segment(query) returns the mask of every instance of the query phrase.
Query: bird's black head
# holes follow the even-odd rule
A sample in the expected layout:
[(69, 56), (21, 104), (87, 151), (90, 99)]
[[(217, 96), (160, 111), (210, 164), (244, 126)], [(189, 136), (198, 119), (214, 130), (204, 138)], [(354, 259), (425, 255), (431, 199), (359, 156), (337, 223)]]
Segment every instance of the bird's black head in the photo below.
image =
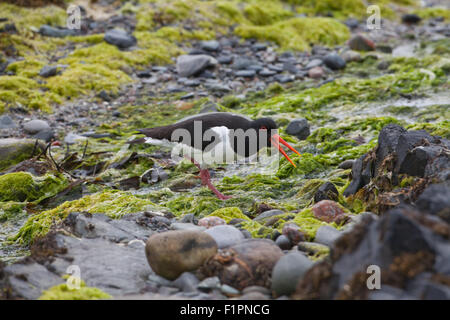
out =
[(254, 120), (251, 125), (252, 127), (253, 128), (257, 130), (272, 130), (277, 129), (277, 126), (274, 120), (270, 118), (260, 118), (255, 120)]

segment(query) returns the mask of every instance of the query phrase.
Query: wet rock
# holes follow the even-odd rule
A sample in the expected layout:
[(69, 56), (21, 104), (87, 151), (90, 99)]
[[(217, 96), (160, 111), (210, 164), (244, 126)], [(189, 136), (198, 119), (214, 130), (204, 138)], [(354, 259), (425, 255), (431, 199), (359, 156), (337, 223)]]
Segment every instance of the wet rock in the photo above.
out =
[(220, 48), (220, 43), (216, 40), (211, 40), (207, 41), (201, 41), (200, 45), (201, 49), (205, 50), (206, 51), (218, 51)]
[(277, 245), (283, 250), (290, 250), (292, 247), (292, 245), (288, 237), (284, 235), (281, 235), (277, 237), (275, 241), (276, 245)]
[(66, 281), (54, 273), (49, 271), (47, 268), (40, 264), (33, 263), (31, 264), (15, 264), (7, 266), (2, 270), (2, 276), (0, 280), (0, 285), (5, 291), (7, 287), (9, 292), (8, 295), (11, 297), (34, 300), (40, 298), (42, 291)]
[(234, 297), (239, 295), (240, 293), (240, 291), (226, 284), (224, 284), (220, 286), (220, 291), (227, 296)]
[(217, 58), (218, 63), (223, 64), (230, 64), (234, 61), (233, 60), (232, 56), (226, 55), (228, 56), (222, 55)]
[(40, 76), (46, 78), (51, 77), (57, 75), (58, 68), (55, 66), (49, 66), (47, 65), (42, 68), (39, 73)]
[(355, 162), (355, 160), (347, 160), (343, 161), (343, 162), (339, 164), (338, 168), (346, 170), (347, 169), (353, 168), (352, 167)]
[(207, 228), (209, 228), (220, 225), (225, 225), (227, 224), (225, 220), (219, 217), (213, 216), (209, 217), (206, 217), (202, 218), (198, 221), (198, 225)]
[(264, 69), (260, 71), (259, 70), (258, 74), (263, 77), (269, 77), (273, 76), (278, 73), (277, 72), (272, 70), (266, 69)]
[(369, 183), (372, 175), (372, 162), (367, 162), (366, 166), (364, 166), (364, 162), (368, 156), (365, 154), (358, 159), (353, 163), (352, 170), (352, 180), (350, 184), (343, 193), (344, 196), (348, 196), (354, 194), (361, 188)]
[(377, 69), (382, 70), (387, 70), (391, 64), (391, 62), (385, 60), (378, 63), (377, 68)]
[(314, 196), (314, 202), (317, 203), (323, 200), (330, 200), (337, 201), (338, 199), (339, 193), (333, 183), (329, 182), (326, 182), (320, 186), (316, 192)]
[(300, 118), (302, 119), (295, 119), (291, 121), (288, 125), (285, 130), (287, 134), (296, 136), (299, 140), (305, 140), (310, 134), (310, 127), (308, 122), (306, 119)]
[(183, 216), (180, 220), (181, 223), (189, 223), (196, 224), (198, 223), (198, 219), (196, 218), (194, 214), (190, 213)]
[[(346, 217), (344, 212), (337, 202), (329, 200), (321, 200), (315, 204), (312, 208), (313, 213), (314, 217), (320, 220), (328, 223), (335, 222), (339, 224), (346, 220)], [(332, 194), (334, 192), (329, 192)]]
[(199, 284), (199, 280), (193, 273), (189, 272), (184, 272), (175, 280), (170, 284), (184, 292), (193, 292), (197, 291), (197, 285)]
[(12, 129), (17, 128), (17, 125), (12, 119), (9, 115), (4, 115), (0, 116), (0, 129)]
[(212, 277), (209, 277), (203, 280), (199, 283), (198, 282), (197, 288), (201, 290), (207, 291), (219, 288), (221, 283), (220, 284), (220, 279), (216, 276)]
[(29, 121), (24, 124), (23, 128), (25, 132), (32, 134), (45, 130), (49, 130), (50, 128), (49, 124), (46, 121), (42, 120), (35, 119), (30, 121)]
[(306, 69), (310, 69), (315, 68), (322, 65), (323, 64), (323, 60), (321, 59), (312, 59), (312, 60), (308, 62), (308, 63), (305, 67)]
[(367, 287), (367, 265), (377, 265), (381, 270), (382, 287), (392, 286), (401, 290), (403, 296), (408, 296), (416, 298), (423, 298), (427, 292), (429, 282), (424, 278), (417, 284), (417, 280), (429, 274), (438, 280), (438, 273), (450, 271), (445, 265), (450, 261), (450, 250), (448, 250), (448, 237), (450, 230), (448, 224), (427, 214), (416, 211), (413, 207), (404, 205), (390, 210), (379, 219), (375, 220), (370, 216), (366, 216), (361, 223), (350, 231), (343, 234), (333, 245), (330, 260), (319, 263), (311, 268), (297, 287), (295, 298), (348, 299), (365, 299), (369, 297), (370, 291)]
[(33, 150), (35, 155), (45, 149), (45, 145), (41, 143), (37, 143), (37, 146), (35, 140), (31, 139), (23, 139), (8, 138), (4, 139), (0, 139), (0, 171), (14, 165), (33, 156)]
[(345, 60), (341, 57), (338, 55), (334, 53), (331, 53), (324, 57), (323, 61), (325, 65), (329, 68), (333, 70), (340, 70), (345, 68), (346, 64)]
[(316, 234), (314, 240), (315, 242), (329, 246), (330, 246), (341, 236), (341, 232), (340, 232), (335, 228), (331, 226), (322, 226), (317, 229)]
[(180, 55), (177, 59), (176, 69), (178, 74), (183, 77), (187, 77), (194, 76), (199, 74), (207, 68), (213, 66), (217, 64), (217, 60), (212, 57), (207, 55), (202, 54), (200, 55)]
[(169, 231), (154, 235), (149, 238), (146, 245), (146, 252), (147, 260), (154, 272), (168, 279), (175, 279), (184, 272), (194, 270), (201, 266), (205, 261), (215, 255), (217, 251), (217, 245), (214, 239), (209, 235), (203, 232), (186, 230), (178, 231)]
[(416, 14), (404, 14), (402, 17), (402, 22), (406, 24), (418, 24), (421, 20), (421, 18)]
[(255, 70), (239, 70), (235, 72), (235, 74), (237, 77), (241, 77), (250, 78), (255, 76), (256, 74)]
[(419, 197), (415, 203), (418, 208), (422, 211), (435, 215), (446, 221), (450, 224), (450, 186), (446, 183), (442, 183), (438, 184), (434, 184), (427, 187)]
[(298, 242), (306, 240), (305, 239), (305, 235), (301, 230), (299, 226), (293, 223), (287, 223), (283, 226), (282, 230), (282, 234), (287, 237), (292, 245), (296, 245)]
[(272, 270), (277, 261), (281, 258), (283, 254), (281, 250), (273, 241), (265, 239), (247, 239), (237, 244), (222, 250), (211, 259), (207, 261), (205, 265), (199, 271), (205, 276), (218, 276), (221, 282), (239, 290), (251, 285), (257, 285), (266, 287), (270, 287)]
[(373, 41), (360, 34), (357, 34), (352, 37), (348, 42), (349, 47), (353, 50), (360, 51), (370, 51), (375, 50), (375, 45)]
[(272, 289), (276, 296), (287, 295), (292, 294), (295, 290), (298, 282), (305, 274), (314, 263), (302, 254), (295, 252), (291, 252), (279, 259), (274, 268), (272, 274)]
[(164, 170), (164, 169), (158, 166), (156, 166), (152, 168), (143, 173), (140, 179), (143, 183), (152, 184), (159, 182), (164, 181), (168, 179), (168, 174)]
[(325, 74), (325, 73), (322, 67), (313, 67), (315, 68), (311, 68), (308, 72), (308, 76), (313, 79), (318, 79), (322, 78)]
[(276, 216), (283, 214), (284, 214), (284, 212), (280, 210), (276, 209), (272, 209), (274, 210), (269, 210), (265, 211), (257, 216), (253, 220), (261, 223), (270, 218)]
[(133, 35), (128, 33), (124, 30), (120, 29), (112, 29), (110, 30), (109, 30), (105, 33), (104, 40), (108, 43), (116, 46), (121, 49), (125, 49), (128, 48), (137, 44), (137, 40)]
[(225, 248), (233, 245), (238, 243), (243, 240), (244, 240), (244, 236), (241, 231), (234, 227), (229, 225), (219, 225), (213, 227), (206, 230), (205, 233), (209, 234), (216, 242), (219, 249)]
[(42, 25), (39, 30), (39, 33), (44, 36), (51, 37), (58, 37), (60, 38), (68, 36), (72, 36), (76, 35), (76, 31), (74, 30), (63, 28), (58, 28), (52, 27), (48, 25)]

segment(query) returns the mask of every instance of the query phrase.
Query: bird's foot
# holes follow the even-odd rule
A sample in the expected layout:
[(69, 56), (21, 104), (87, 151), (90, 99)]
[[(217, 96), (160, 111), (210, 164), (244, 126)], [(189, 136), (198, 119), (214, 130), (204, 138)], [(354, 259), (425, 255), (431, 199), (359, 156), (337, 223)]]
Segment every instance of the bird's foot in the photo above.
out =
[(212, 184), (209, 171), (206, 169), (201, 169), (200, 172), (200, 177), (202, 181), (202, 184), (206, 186), (221, 200), (226, 200), (232, 198), (231, 196), (224, 195), (219, 191), (218, 191), (216, 187)]

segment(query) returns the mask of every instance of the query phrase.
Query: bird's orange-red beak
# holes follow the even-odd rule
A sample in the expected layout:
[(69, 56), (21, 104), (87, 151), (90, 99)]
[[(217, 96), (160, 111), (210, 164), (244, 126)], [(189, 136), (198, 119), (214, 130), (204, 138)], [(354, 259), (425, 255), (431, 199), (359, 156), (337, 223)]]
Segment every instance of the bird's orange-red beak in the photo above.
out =
[(290, 145), (283, 139), (277, 134), (273, 134), (271, 137), (272, 144), (276, 147), (283, 156), (295, 167), (296, 167), (295, 163), (293, 162), (282, 148), (280, 145), (280, 143), (281, 143), (300, 156), (302, 155)]

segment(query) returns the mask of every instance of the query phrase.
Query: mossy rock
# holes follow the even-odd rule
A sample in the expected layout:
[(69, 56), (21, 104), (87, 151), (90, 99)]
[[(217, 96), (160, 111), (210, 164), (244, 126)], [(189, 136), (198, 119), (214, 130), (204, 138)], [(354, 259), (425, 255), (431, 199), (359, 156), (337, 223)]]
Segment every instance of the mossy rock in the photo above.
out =
[(20, 162), (30, 158), (33, 154), (33, 150), (35, 149), (35, 156), (41, 151), (46, 147), (41, 143), (37, 143), (37, 146), (35, 140), (29, 139), (22, 139), (9, 138), (5, 139), (0, 139), (0, 172)]
[(47, 175), (43, 177), (37, 177), (25, 172), (17, 172), (13, 173), (10, 173), (0, 176), (0, 201), (16, 201), (20, 202), (31, 201), (38, 201), (56, 194), (56, 193), (64, 188), (68, 185), (67, 180), (61, 176), (57, 177), (52, 175)]

